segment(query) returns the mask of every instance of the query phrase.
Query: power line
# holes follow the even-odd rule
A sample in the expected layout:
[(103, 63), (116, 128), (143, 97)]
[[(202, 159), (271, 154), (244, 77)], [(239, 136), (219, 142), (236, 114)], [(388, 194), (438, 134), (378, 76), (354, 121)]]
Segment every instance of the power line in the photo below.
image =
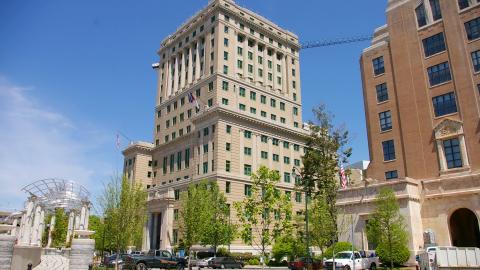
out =
[(365, 41), (374, 39), (372, 35), (364, 35), (362, 36), (346, 37), (329, 40), (310, 41), (301, 44), (301, 49), (307, 49), (321, 47), (333, 46), (346, 44)]

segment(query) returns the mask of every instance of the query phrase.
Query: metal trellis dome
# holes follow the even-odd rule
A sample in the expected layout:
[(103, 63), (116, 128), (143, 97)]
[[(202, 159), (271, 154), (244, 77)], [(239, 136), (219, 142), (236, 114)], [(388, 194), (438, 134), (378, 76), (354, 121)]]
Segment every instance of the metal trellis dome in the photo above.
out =
[(44, 205), (45, 209), (52, 210), (58, 208), (62, 208), (66, 210), (80, 210), (83, 204), (89, 203), (89, 196), (90, 194), (85, 187), (75, 182), (68, 180), (53, 178), (36, 181), (22, 188), (23, 191), (35, 197)]

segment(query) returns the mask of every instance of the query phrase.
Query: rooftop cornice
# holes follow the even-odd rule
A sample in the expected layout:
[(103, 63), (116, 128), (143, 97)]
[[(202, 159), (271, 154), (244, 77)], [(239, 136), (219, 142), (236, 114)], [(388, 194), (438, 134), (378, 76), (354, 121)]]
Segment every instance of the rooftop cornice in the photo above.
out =
[(154, 149), (154, 145), (150, 143), (146, 142), (136, 142), (130, 145), (122, 151), (122, 154), (125, 155), (132, 153), (139, 152), (150, 152)]

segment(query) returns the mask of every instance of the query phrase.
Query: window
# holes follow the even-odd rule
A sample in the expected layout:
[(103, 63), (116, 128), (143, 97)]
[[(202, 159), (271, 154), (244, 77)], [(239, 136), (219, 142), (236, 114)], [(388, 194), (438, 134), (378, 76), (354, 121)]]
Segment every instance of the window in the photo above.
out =
[(272, 73), (268, 73), (268, 79), (269, 81), (273, 81), (273, 74)]
[(241, 56), (242, 54), (243, 56), (243, 48), (241, 47), (237, 47), (237, 54)]
[(263, 77), (263, 69), (258, 69), (258, 75), (259, 77)]
[(423, 39), (422, 43), (423, 43), (425, 57), (427, 57), (446, 50), (446, 49), (443, 31), (439, 33), (434, 35), (427, 38)]
[(245, 97), (245, 88), (241, 87), (239, 89), (239, 95), (243, 97)]
[(300, 146), (298, 144), (294, 144), (294, 149), (295, 151), (299, 151), (300, 150)]
[(228, 60), (228, 52), (224, 52), (224, 60)]
[(237, 68), (242, 69), (243, 69), (243, 61), (239, 60), (237, 60)]
[(285, 195), (290, 201), (291, 197), (291, 191), (285, 191)]
[(252, 170), (251, 165), (245, 164), (244, 165), (244, 175), (250, 176), (252, 172)]
[(459, 168), (463, 166), (461, 154), (460, 145), (458, 138), (452, 138), (454, 139), (444, 140), (443, 143), (444, 151), (448, 169)]
[(284, 141), (283, 143), (283, 147), (287, 149), (289, 149), (289, 142)]
[(451, 80), (451, 75), (450, 71), (449, 64), (448, 62), (444, 62), (437, 65), (429, 67), (427, 70), (429, 78), (430, 84), (432, 86), (437, 85), (441, 83), (446, 82)]
[(247, 183), (244, 187), (244, 195), (250, 197), (252, 194), (252, 187), (251, 185), (247, 185)]
[(263, 117), (267, 117), (267, 113), (265, 111), (261, 111), (261, 116)]
[(284, 157), (284, 163), (286, 164), (290, 164), (290, 158), (288, 157)]
[(228, 160), (226, 160), (225, 166), (225, 170), (226, 172), (230, 172), (231, 170), (231, 162)]
[(249, 60), (253, 60), (253, 53), (249, 51), (248, 52), (248, 58)]
[(276, 115), (275, 114), (271, 114), (271, 120), (276, 121)]
[(252, 107), (250, 109), (250, 113), (255, 114), (256, 114), (256, 108)]
[(297, 203), (301, 203), (302, 201), (302, 194), (300, 192), (296, 192), (295, 195), (295, 200)]
[(228, 74), (228, 66), (224, 65), (223, 68), (223, 72), (224, 74)]
[(263, 58), (260, 56), (258, 56), (258, 62), (259, 64), (263, 64)]
[(383, 151), (384, 157), (384, 161), (388, 161), (393, 160), (396, 158), (395, 153), (395, 149), (394, 142), (393, 140), (390, 140), (382, 142)]
[(422, 3), (415, 9), (415, 13), (416, 13), (418, 27), (421, 27), (426, 25), (427, 24), (427, 20), (425, 8), (423, 3)]
[(231, 149), (231, 143), (226, 143), (226, 151), (230, 151)]
[(229, 194), (227, 193), (230, 193), (231, 182), (230, 181), (226, 181), (225, 192), (225, 193)]
[(264, 151), (261, 151), (261, 158), (264, 159), (268, 159), (268, 152)]
[(228, 33), (229, 31), (229, 27), (228, 26), (224, 26), (224, 33)]
[(179, 217), (179, 209), (174, 209), (174, 220), (177, 221)]
[(230, 134), (231, 132), (231, 127), (232, 126), (228, 125), (226, 127), (226, 133)]
[(387, 85), (386, 83), (382, 83), (382, 84), (376, 86), (377, 101), (378, 103), (386, 101), (389, 99)]
[(284, 182), (286, 183), (290, 183), (290, 173), (286, 172), (284, 174)]
[(185, 168), (189, 168), (190, 153), (190, 149), (186, 149), (185, 152), (185, 159), (184, 164), (185, 162)]
[(262, 95), (261, 96), (261, 100), (260, 100), (262, 104), (266, 104), (266, 96)]
[(227, 38), (224, 38), (224, 46), (227, 47), (228, 47), (229, 41)]
[(394, 179), (398, 178), (398, 171), (396, 170), (392, 170), (394, 171), (389, 171), (385, 172), (385, 176), (386, 180)]
[(277, 77), (277, 83), (280, 85), (282, 82), (282, 78), (281, 77)]
[(480, 71), (480, 50), (478, 51), (472, 52), (471, 55), (473, 65), (475, 73)]
[(380, 121), (381, 131), (385, 131), (393, 129), (392, 128), (391, 112), (390, 111), (387, 111), (379, 113), (379, 117)]
[(208, 148), (209, 150), (208, 146), (208, 142), (207, 144), (204, 144), (203, 147), (203, 152), (204, 154), (208, 153)]
[(458, 0), (459, 9), (462, 10), (468, 8), (471, 4), (472, 0)]
[(244, 147), (244, 154), (250, 156), (251, 156), (252, 149), (248, 147)]
[(207, 103), (208, 107), (212, 107), (213, 105), (213, 99), (208, 99)]
[(381, 56), (372, 60), (373, 64), (374, 74), (376, 76), (384, 73), (385, 72), (383, 56)]
[(166, 174), (167, 170), (168, 157), (164, 157), (163, 160), (163, 165), (162, 170), (163, 168), (163, 174)]
[(480, 17), (479, 17), (465, 23), (465, 27), (467, 35), (468, 40), (473, 40), (479, 38), (480, 38)]
[(182, 166), (182, 152), (178, 152), (177, 155), (177, 170), (181, 170)]
[(457, 112), (456, 99), (454, 92), (451, 92), (446, 94), (434, 97), (432, 100), (435, 114), (436, 118), (437, 117)]
[(243, 104), (239, 104), (239, 108), (241, 111), (245, 111), (246, 110), (246, 106)]
[(280, 102), (280, 110), (285, 111), (285, 103), (284, 102)]
[(271, 107), (275, 108), (276, 106), (276, 100), (275, 99), (271, 99), (270, 102)]
[(273, 145), (278, 146), (279, 144), (279, 139), (273, 138), (272, 139), (272, 143)]
[(174, 192), (174, 197), (176, 201), (180, 200), (180, 190), (179, 189), (175, 189)]
[(207, 127), (203, 129), (203, 136), (208, 136), (209, 134), (209, 128)]
[(204, 162), (203, 165), (203, 174), (209, 173), (208, 172), (208, 162)]
[(174, 154), (171, 154), (170, 157), (170, 172), (173, 172), (174, 170), (174, 166), (175, 162), (174, 158), (175, 158)]
[(252, 132), (250, 131), (244, 131), (244, 137), (250, 139), (252, 134)]
[(283, 117), (281, 117), (280, 120), (281, 123), (285, 124), (286, 123), (286, 119)]
[(253, 65), (249, 64), (248, 67), (248, 71), (249, 73), (253, 73)]
[(274, 161), (278, 162), (279, 160), (279, 155), (277, 154), (273, 154), (272, 157), (273, 161)]
[(252, 100), (256, 100), (256, 92), (250, 91), (250, 99)]
[(267, 64), (268, 62), (268, 68), (271, 69), (272, 69), (272, 61), (270, 60), (268, 60)]
[(298, 108), (297, 107), (293, 107), (293, 114), (297, 116), (298, 114)]
[(298, 167), (299, 165), (300, 167), (300, 160), (298, 159), (294, 159), (294, 165)]
[(434, 21), (438, 20), (442, 18), (441, 8), (440, 5), (439, 0), (430, 0), (430, 4), (433, 18)]

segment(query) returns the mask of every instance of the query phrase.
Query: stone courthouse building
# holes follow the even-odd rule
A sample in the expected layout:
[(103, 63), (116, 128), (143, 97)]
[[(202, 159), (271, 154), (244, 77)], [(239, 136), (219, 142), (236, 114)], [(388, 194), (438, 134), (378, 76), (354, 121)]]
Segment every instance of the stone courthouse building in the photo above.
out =
[[(292, 173), (292, 166), (300, 167), (303, 139), (308, 132), (302, 128), (302, 121), (299, 54), (300, 45), (297, 36), (255, 13), (239, 6), (231, 0), (214, 0), (162, 41), (158, 54), (160, 59), (157, 67), (158, 83), (154, 122), (154, 143), (137, 142), (124, 149), (125, 163), (124, 172), (129, 178), (146, 186), (149, 194), (148, 203), (149, 219), (145, 227), (143, 249), (169, 249), (178, 244), (181, 238), (178, 222), (180, 210), (180, 194), (190, 184), (205, 179), (216, 181), (225, 194), (230, 205), (242, 199), (251, 192), (250, 174), (263, 165), (278, 171), (281, 177), (279, 189), (292, 198), (295, 212), (304, 208), (304, 194), (294, 191), (295, 177)], [(251, 247), (238, 240), (231, 244), (231, 251), (253, 251)], [(231, 207), (231, 222), (236, 222), (236, 212)]]
[[(478, 0), (389, 0), (386, 12), (387, 24), (375, 30), (372, 45), (363, 51), (360, 61), (362, 73), (365, 109), (371, 162), (366, 171), (366, 180), (355, 187), (340, 191), (339, 205), (345, 212), (344, 219), (353, 220), (354, 241), (356, 245), (365, 249), (373, 249), (366, 236), (365, 226), (374, 208), (373, 200), (379, 189), (386, 186), (394, 188), (404, 214), (410, 235), (409, 246), (412, 254), (429, 245), (480, 247), (479, 219), (480, 214), (480, 4)], [(342, 237), (349, 240), (351, 228)]]

